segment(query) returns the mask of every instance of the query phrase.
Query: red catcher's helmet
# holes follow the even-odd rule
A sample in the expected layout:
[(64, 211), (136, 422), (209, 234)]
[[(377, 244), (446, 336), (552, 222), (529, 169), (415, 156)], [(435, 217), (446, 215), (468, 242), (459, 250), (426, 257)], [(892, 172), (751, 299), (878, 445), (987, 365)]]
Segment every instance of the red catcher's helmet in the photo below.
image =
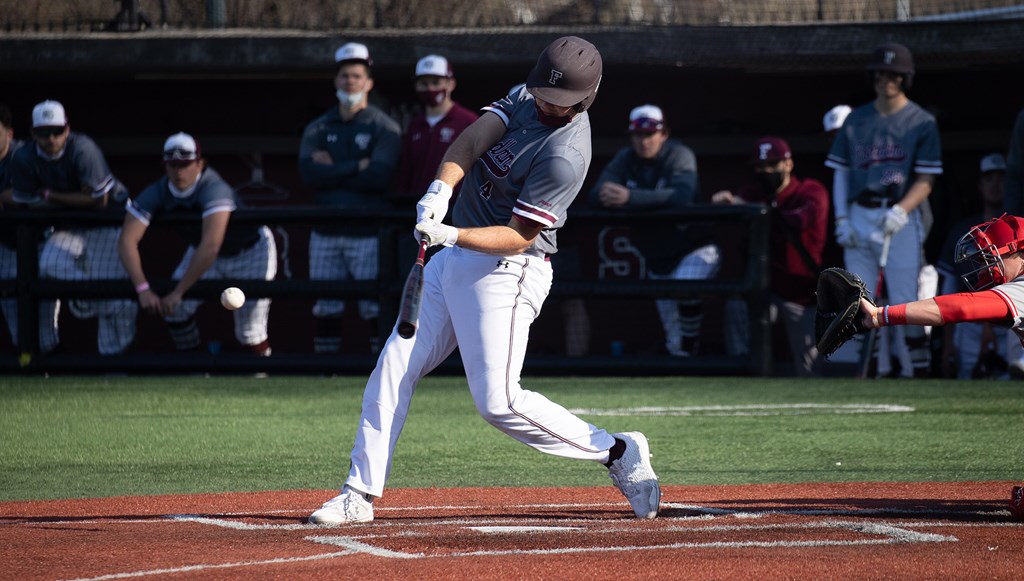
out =
[(601, 55), (595, 46), (582, 38), (567, 35), (552, 42), (541, 54), (535, 66), (527, 77), (526, 87), (533, 96), (560, 107), (576, 106), (576, 112), (583, 112), (592, 104), (601, 82), (603, 66)]
[(963, 282), (973, 291), (985, 290), (1007, 282), (1002, 257), (1024, 249), (1024, 220), (1015, 216), (1004, 214), (1003, 216), (975, 226), (959, 240), (956, 247), (955, 258), (957, 263), (967, 263), (967, 272), (962, 277)]

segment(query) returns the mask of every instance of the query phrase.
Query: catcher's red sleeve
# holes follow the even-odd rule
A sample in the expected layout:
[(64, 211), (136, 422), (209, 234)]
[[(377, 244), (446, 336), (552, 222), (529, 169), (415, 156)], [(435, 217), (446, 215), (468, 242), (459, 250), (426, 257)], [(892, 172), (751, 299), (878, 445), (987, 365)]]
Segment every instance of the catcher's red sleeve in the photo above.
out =
[(959, 293), (934, 297), (944, 323), (953, 323), (969, 321), (987, 321), (1005, 319), (1011, 317), (1011, 308), (1003, 296), (991, 290), (971, 293)]

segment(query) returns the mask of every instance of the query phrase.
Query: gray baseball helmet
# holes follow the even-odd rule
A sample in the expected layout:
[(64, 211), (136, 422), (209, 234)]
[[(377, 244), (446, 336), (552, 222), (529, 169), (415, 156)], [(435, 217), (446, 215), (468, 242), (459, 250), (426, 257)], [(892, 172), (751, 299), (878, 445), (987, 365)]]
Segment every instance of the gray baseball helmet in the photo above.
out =
[(575, 106), (578, 112), (584, 111), (593, 103), (602, 77), (602, 58), (596, 47), (591, 43), (581, 38), (573, 36), (566, 36), (553, 41), (541, 54), (535, 66), (529, 74), (526, 85), (529, 92), (535, 97), (561, 107)]

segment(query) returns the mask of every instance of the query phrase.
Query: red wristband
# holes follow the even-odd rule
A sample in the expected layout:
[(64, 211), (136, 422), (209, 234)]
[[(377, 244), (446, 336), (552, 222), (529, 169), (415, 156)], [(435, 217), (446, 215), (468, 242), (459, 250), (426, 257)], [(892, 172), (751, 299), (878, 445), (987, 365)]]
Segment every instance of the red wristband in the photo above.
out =
[(899, 305), (891, 305), (886, 307), (887, 315), (887, 325), (907, 325), (907, 319), (906, 312), (907, 304), (901, 304)]
[(148, 282), (145, 282), (141, 283), (135, 287), (135, 291), (139, 294), (140, 294), (148, 290), (150, 290), (150, 286)]

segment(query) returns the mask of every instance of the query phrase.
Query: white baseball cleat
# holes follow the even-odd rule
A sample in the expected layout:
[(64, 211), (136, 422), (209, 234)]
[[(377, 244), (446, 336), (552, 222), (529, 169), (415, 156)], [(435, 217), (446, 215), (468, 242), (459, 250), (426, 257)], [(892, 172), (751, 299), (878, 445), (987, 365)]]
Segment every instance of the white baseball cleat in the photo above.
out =
[(638, 518), (652, 519), (656, 517), (659, 510), (661, 494), (659, 483), (650, 461), (649, 445), (645, 436), (639, 432), (611, 434), (626, 443), (626, 449), (621, 458), (615, 461), (609, 469), (609, 476), (615, 485), (627, 499)]
[(346, 486), (339, 495), (324, 503), (321, 508), (312, 513), (308, 519), (309, 524), (327, 525), (332, 526), (373, 521), (373, 504), (365, 499), (364, 495)]

